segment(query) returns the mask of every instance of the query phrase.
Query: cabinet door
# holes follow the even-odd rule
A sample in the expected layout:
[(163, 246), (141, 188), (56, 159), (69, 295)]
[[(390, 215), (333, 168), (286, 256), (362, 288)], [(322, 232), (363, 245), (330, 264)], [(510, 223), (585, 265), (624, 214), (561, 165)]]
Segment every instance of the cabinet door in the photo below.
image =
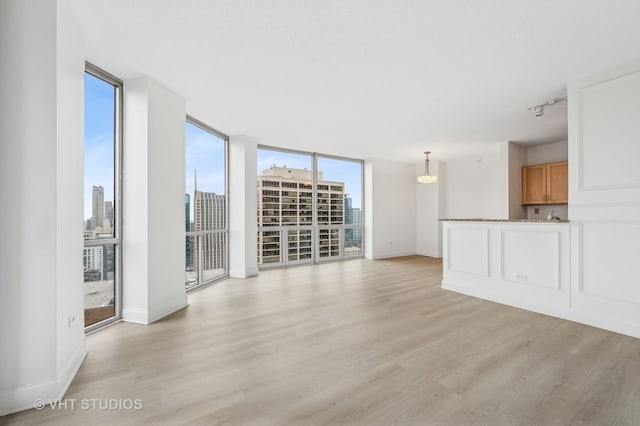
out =
[(547, 204), (551, 204), (568, 203), (568, 162), (560, 162), (558, 163), (553, 163), (547, 164), (547, 169), (546, 173), (547, 177)]
[(522, 193), (522, 204), (546, 204), (546, 176), (547, 170), (546, 165), (542, 164), (543, 165), (527, 166), (522, 168), (522, 182), (523, 186)]

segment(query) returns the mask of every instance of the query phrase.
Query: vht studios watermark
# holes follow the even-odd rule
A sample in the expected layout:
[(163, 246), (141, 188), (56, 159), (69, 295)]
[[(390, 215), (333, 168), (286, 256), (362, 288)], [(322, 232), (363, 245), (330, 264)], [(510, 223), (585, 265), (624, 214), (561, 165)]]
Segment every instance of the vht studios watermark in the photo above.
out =
[(125, 410), (139, 410), (143, 408), (143, 401), (140, 399), (127, 399), (105, 398), (96, 398), (74, 399), (66, 398), (68, 399), (48, 399), (50, 400), (39, 399), (34, 401), (34, 409), (41, 410), (48, 406), (52, 410), (73, 410), (77, 409), (84, 410), (108, 410), (112, 411)]

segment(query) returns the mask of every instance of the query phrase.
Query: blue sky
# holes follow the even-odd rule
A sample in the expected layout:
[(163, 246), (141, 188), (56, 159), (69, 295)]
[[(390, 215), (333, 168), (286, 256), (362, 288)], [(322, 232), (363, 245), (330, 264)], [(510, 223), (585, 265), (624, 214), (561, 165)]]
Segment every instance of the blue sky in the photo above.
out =
[(193, 217), (194, 171), (197, 171), (197, 185), (199, 191), (221, 194), (225, 194), (225, 166), (224, 161), (225, 149), (224, 140), (192, 124), (187, 122), (185, 127), (186, 135), (185, 173), (186, 193), (191, 196), (191, 221)]
[(85, 146), (84, 161), (85, 178), (84, 183), (84, 221), (92, 217), (92, 186), (102, 186), (104, 190), (104, 201), (114, 200), (114, 139), (115, 87), (85, 72), (85, 102), (84, 135)]
[[(115, 87), (85, 72), (85, 143), (84, 166), (85, 173), (84, 188), (84, 219), (89, 219), (92, 215), (92, 186), (103, 186), (105, 201), (114, 200), (114, 137)], [(186, 192), (193, 197), (194, 189), (194, 171), (197, 170), (198, 190), (224, 194), (225, 188), (224, 179), (225, 175), (224, 164), (224, 140), (188, 122), (185, 126), (186, 142), (185, 175)], [(361, 207), (361, 163), (318, 157), (318, 170), (324, 172), (324, 180), (345, 182), (345, 192), (353, 198), (353, 207)], [(261, 149), (258, 151), (257, 174), (273, 165), (312, 169), (311, 156)]]

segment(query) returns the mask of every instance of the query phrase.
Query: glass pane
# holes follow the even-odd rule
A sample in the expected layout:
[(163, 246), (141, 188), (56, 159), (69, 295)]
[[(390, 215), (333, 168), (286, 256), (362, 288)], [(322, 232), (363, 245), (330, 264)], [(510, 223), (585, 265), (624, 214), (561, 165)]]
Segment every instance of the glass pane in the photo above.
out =
[(311, 229), (304, 229), (302, 230), (288, 230), (287, 233), (288, 255), (288, 261), (292, 262), (295, 261), (303, 261), (312, 259), (312, 250)]
[(359, 227), (351, 229), (345, 229), (345, 238), (343, 254), (345, 256), (360, 256), (363, 254), (362, 249), (362, 227)]
[(85, 73), (85, 108), (84, 143), (84, 217), (85, 240), (103, 238), (110, 238), (114, 236), (115, 218), (114, 214), (115, 202), (114, 192), (115, 172), (115, 117), (116, 87), (88, 73)]
[(115, 288), (114, 284), (115, 258), (115, 246), (114, 244), (100, 246), (84, 247), (83, 259), (84, 273), (84, 295), (85, 317), (85, 327), (106, 319), (115, 316)]
[[(84, 240), (88, 241), (115, 237), (116, 215), (115, 195), (116, 115), (116, 86), (85, 72), (84, 151)], [(111, 244), (97, 246), (85, 247), (83, 253), (85, 320), (85, 327), (116, 315), (115, 308), (115, 260), (116, 246)]]
[[(202, 245), (196, 250), (199, 254), (201, 261), (202, 278), (203, 284), (222, 276), (225, 274), (225, 237), (224, 233), (216, 233), (199, 236), (197, 242)], [(198, 260), (197, 265), (200, 265), (200, 260)]]
[(197, 253), (196, 238), (195, 236), (186, 236), (186, 265), (185, 286), (187, 290), (198, 285), (199, 284), (198, 277), (198, 271), (194, 253)]
[(196, 231), (220, 229), (225, 229), (226, 225), (225, 210), (225, 140), (191, 123), (186, 122), (186, 144), (185, 151), (186, 155), (185, 168), (186, 174), (185, 179), (187, 192), (185, 196), (185, 209), (188, 214), (185, 226), (187, 231)]
[(185, 128), (186, 143), (185, 152), (186, 189), (185, 200), (185, 232), (198, 232), (200, 235), (187, 235), (185, 242), (186, 255), (185, 262), (185, 285), (187, 290), (209, 282), (226, 274), (226, 238), (224, 232), (213, 232), (226, 229), (225, 158), (225, 140), (215, 134), (188, 121)]
[(340, 257), (340, 247), (339, 243), (340, 239), (340, 231), (337, 229), (322, 229), (318, 231), (319, 235), (319, 251), (318, 253), (320, 258), (325, 258)]
[[(318, 188), (318, 220), (320, 225), (355, 224), (362, 224), (362, 162), (335, 159), (318, 156), (318, 168), (322, 173), (324, 181)], [(345, 229), (344, 238), (343, 255), (348, 256), (362, 255), (362, 227), (357, 229)]]
[(280, 231), (259, 231), (257, 239), (258, 265), (274, 263), (280, 263), (281, 259), (280, 255), (281, 251), (280, 238)]

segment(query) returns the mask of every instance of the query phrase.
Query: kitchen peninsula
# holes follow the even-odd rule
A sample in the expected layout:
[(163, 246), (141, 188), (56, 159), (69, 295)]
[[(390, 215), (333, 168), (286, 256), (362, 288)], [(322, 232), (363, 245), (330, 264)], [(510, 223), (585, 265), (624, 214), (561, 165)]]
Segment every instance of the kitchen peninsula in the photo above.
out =
[(488, 219), (444, 219), (443, 224), (443, 275), (442, 288), (493, 301), (537, 312), (569, 319), (570, 297), (570, 224), (566, 221), (554, 221), (523, 219), (504, 220)]

